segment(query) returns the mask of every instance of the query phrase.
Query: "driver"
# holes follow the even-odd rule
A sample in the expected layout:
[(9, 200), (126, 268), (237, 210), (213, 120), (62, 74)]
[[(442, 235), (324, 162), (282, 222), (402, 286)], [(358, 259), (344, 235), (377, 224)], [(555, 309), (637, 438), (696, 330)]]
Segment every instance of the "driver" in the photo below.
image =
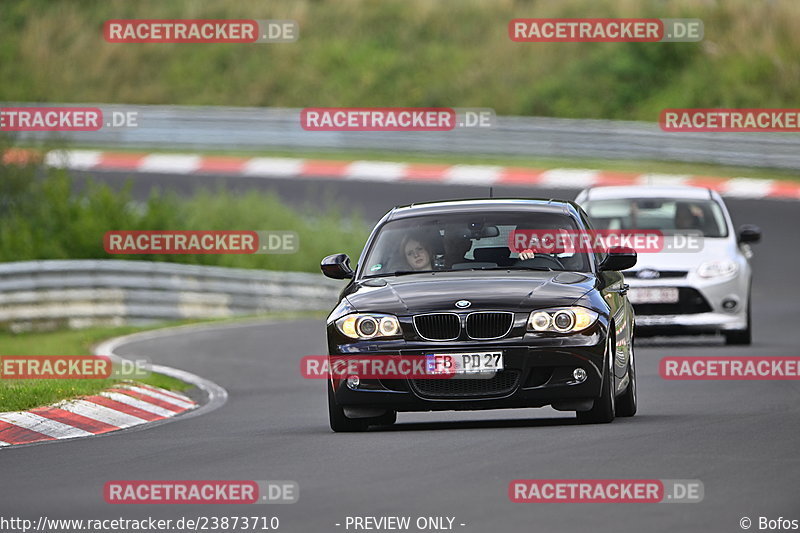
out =
[(700, 222), (703, 216), (702, 210), (695, 205), (687, 203), (681, 202), (676, 204), (674, 219), (675, 228), (679, 230), (693, 230), (700, 229)]
[[(524, 260), (533, 259), (538, 256), (553, 257), (570, 256), (573, 254), (567, 253), (567, 249), (560, 252), (549, 253), (543, 252), (536, 253), (532, 248), (526, 248), (519, 252), (519, 260)], [(527, 230), (533, 232), (532, 234), (542, 239), (544, 245), (546, 245), (545, 237), (550, 236), (556, 237), (560, 232), (565, 231), (565, 228), (557, 227), (552, 227), (548, 228), (544, 228), (540, 230)], [(522, 230), (518, 229), (518, 231), (526, 231), (526, 230)]]
[[(578, 259), (575, 254), (576, 250), (572, 249), (571, 240), (566, 238), (565, 243), (565, 249), (560, 249), (554, 248), (552, 253), (541, 251), (537, 252), (530, 248), (526, 248), (519, 252), (518, 259), (521, 261), (533, 259), (538, 257), (554, 259), (559, 264), (568, 268), (573, 259)], [(571, 233), (570, 229), (566, 228), (559, 224), (545, 224), (540, 225), (540, 229), (531, 230), (527, 230), (520, 228), (516, 231), (528, 231), (537, 238), (542, 240), (542, 246), (548, 246), (547, 238), (555, 238), (561, 233)]]

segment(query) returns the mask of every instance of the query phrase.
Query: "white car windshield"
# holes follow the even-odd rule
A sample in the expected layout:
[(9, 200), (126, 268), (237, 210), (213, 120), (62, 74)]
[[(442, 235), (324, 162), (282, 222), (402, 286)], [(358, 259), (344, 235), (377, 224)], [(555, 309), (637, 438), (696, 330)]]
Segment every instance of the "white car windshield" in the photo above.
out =
[(656, 230), (668, 235), (685, 232), (700, 233), (705, 237), (712, 238), (728, 237), (728, 230), (725, 218), (719, 205), (714, 200), (690, 199), (625, 198), (621, 199), (595, 200), (586, 202), (582, 205), (590, 217), (595, 229), (608, 230)]

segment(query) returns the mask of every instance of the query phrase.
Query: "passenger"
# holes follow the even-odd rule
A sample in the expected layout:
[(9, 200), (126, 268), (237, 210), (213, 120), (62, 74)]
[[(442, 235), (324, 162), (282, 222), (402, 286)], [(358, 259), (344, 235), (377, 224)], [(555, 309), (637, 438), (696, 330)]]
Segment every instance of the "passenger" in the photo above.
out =
[(432, 261), (431, 247), (425, 244), (424, 239), (420, 236), (416, 234), (408, 234), (401, 240), (400, 247), (400, 252), (411, 269), (415, 271), (428, 271), (433, 270)]

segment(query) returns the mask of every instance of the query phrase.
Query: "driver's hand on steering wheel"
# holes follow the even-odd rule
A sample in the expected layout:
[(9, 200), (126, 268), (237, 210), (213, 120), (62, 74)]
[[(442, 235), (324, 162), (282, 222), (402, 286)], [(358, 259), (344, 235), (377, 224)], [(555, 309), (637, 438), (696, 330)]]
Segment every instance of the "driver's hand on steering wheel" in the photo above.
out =
[(532, 259), (535, 257), (535, 253), (530, 249), (525, 249), (519, 253), (519, 259), (521, 260), (525, 260)]

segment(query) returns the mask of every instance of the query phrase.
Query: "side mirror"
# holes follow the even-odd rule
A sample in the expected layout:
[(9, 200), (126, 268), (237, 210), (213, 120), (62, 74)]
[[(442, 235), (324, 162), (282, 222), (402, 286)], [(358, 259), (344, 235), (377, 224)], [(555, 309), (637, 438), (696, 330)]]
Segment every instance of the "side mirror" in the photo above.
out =
[(350, 266), (350, 259), (347, 254), (341, 253), (339, 254), (329, 255), (322, 260), (320, 266), (323, 274), (328, 277), (334, 279), (346, 279), (354, 277), (354, 272)]
[(619, 246), (617, 247), (612, 247), (609, 249), (606, 257), (600, 265), (600, 271), (619, 271), (626, 270), (635, 266), (637, 259), (637, 252), (632, 248)]
[(760, 241), (761, 237), (761, 230), (757, 225), (746, 224), (741, 226), (739, 230), (738, 241), (741, 243), (755, 243)]

